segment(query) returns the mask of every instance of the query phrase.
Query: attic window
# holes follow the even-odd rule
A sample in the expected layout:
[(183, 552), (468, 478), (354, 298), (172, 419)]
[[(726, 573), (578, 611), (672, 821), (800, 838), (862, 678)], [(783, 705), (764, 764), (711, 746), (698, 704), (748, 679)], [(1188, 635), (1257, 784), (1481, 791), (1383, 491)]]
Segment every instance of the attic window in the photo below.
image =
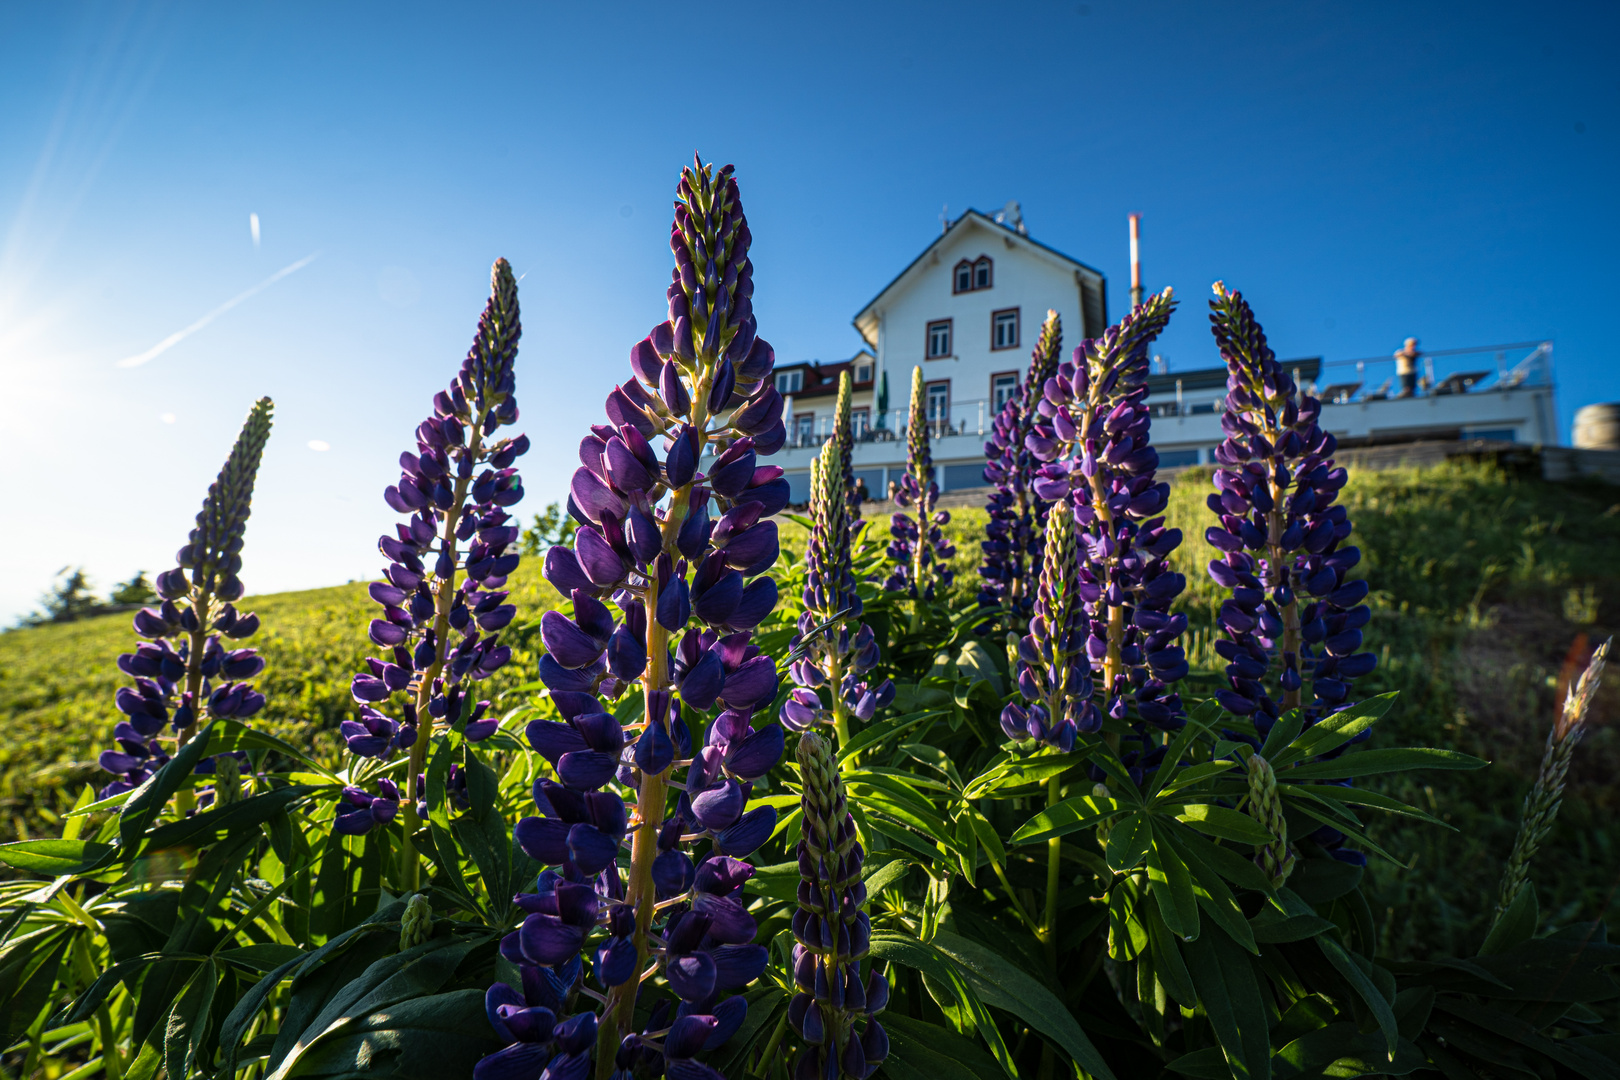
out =
[(799, 393), (803, 386), (803, 373), (802, 369), (776, 373), (775, 387), (778, 392), (785, 395)]
[(993, 283), (993, 262), (988, 256), (981, 256), (976, 260), (961, 260), (953, 269), (953, 293), (960, 293), (991, 288)]
[(873, 377), (873, 365), (869, 362), (865, 362), (856, 365), (854, 375), (854, 381), (858, 383), (870, 382)]

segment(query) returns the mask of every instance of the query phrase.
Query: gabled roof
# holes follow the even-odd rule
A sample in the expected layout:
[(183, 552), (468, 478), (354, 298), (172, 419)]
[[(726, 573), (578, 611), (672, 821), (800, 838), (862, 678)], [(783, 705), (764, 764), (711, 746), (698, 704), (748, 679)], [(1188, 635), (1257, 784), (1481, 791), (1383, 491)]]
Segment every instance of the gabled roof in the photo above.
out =
[[(874, 356), (863, 348), (853, 357), (848, 360), (827, 362), (811, 361), (777, 364), (773, 370), (777, 373), (801, 368), (805, 373), (802, 389), (793, 395), (796, 400), (836, 395), (840, 378), (843, 372), (850, 369), (864, 358), (871, 360)], [(871, 389), (872, 380), (854, 381), (852, 372), (852, 388), (859, 390)]]
[(986, 214), (970, 208), (949, 225), (944, 231), (857, 313), (851, 322), (867, 343), (875, 348), (877, 343), (874, 310), (887, 295), (908, 279), (936, 249), (963, 228), (981, 227), (1018, 243), (1026, 244), (1069, 265), (1101, 282), (1105, 277), (1101, 272), (992, 218)]

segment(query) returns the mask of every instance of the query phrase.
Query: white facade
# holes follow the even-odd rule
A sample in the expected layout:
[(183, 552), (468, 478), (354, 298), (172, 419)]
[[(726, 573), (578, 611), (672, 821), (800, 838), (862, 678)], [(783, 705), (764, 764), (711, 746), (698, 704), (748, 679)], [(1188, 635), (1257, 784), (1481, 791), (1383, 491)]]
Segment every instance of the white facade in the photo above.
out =
[[(830, 363), (779, 363), (774, 378), (786, 401), (789, 442), (772, 461), (786, 471), (796, 503), (808, 499), (810, 463), (830, 433), (839, 376), (848, 369), (854, 381), (854, 468), (873, 498), (884, 498), (888, 482), (904, 471), (911, 374), (920, 364), (928, 394), (933, 459), (941, 490), (983, 487), (984, 442), (1006, 392), (1020, 385), (1048, 309), (1062, 317), (1064, 359), (1083, 338), (1100, 336), (1108, 324), (1106, 282), (1100, 273), (1029, 238), (1023, 231), (971, 210), (955, 221), (852, 320), (866, 345), (852, 359)], [(1346, 447), (1428, 440), (1488, 439), (1550, 446), (1558, 444), (1551, 342), (1522, 343), (1426, 353), (1415, 393), (1400, 397), (1393, 358), (1329, 361), (1316, 357), (1282, 361), (1302, 387), (1323, 400), (1322, 424)], [(1227, 372), (1218, 366), (1178, 372), (1157, 371), (1149, 377), (1154, 442), (1164, 469), (1210, 462), (1223, 436), (1219, 420)], [(876, 408), (887, 376), (887, 410)]]
[[(955, 222), (856, 316), (853, 323), (868, 347), (851, 360), (832, 365), (778, 364), (778, 388), (789, 398), (789, 446), (773, 460), (786, 470), (797, 502), (808, 495), (808, 466), (829, 429), (838, 372), (848, 365), (857, 381), (853, 404), (856, 431), (869, 427), (873, 437), (857, 443), (853, 462), (874, 497), (883, 497), (888, 480), (904, 469), (906, 425), (913, 368), (920, 365), (927, 385), (934, 460), (945, 489), (982, 486), (983, 441), (1001, 401), (1021, 381), (1048, 310), (1057, 310), (1063, 325), (1065, 354), (1084, 337), (1099, 334), (1107, 324), (1105, 281), (1101, 273), (1030, 239), (1025, 233), (970, 210)], [(886, 374), (888, 410), (880, 417), (875, 406)], [(871, 382), (858, 378), (870, 367)]]

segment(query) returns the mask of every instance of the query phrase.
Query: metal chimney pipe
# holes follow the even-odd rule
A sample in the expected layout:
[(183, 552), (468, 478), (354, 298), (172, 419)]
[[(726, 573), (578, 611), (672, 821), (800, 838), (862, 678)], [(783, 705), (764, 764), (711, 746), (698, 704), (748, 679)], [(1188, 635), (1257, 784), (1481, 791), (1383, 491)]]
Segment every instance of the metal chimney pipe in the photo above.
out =
[(1131, 276), (1131, 300), (1133, 309), (1142, 303), (1143, 295), (1139, 246), (1140, 240), (1140, 214), (1132, 213), (1129, 218)]

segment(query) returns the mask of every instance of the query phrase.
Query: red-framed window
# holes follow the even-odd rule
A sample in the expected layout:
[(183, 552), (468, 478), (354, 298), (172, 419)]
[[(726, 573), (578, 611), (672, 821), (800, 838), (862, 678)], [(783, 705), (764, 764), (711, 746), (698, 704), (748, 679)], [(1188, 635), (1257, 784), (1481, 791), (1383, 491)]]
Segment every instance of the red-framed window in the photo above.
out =
[(933, 320), (927, 324), (926, 347), (925, 356), (930, 359), (944, 358), (952, 355), (953, 341), (952, 319)]
[(958, 262), (953, 269), (952, 275), (953, 293), (961, 293), (986, 289), (993, 287), (993, 260), (985, 254), (974, 260), (964, 259)]
[(991, 312), (991, 347), (993, 351), (1016, 348), (1020, 343), (1020, 309), (1015, 307)]
[(990, 395), (994, 410), (998, 414), (1008, 401), (1019, 394), (1021, 379), (1019, 371), (994, 372), (990, 377)]

